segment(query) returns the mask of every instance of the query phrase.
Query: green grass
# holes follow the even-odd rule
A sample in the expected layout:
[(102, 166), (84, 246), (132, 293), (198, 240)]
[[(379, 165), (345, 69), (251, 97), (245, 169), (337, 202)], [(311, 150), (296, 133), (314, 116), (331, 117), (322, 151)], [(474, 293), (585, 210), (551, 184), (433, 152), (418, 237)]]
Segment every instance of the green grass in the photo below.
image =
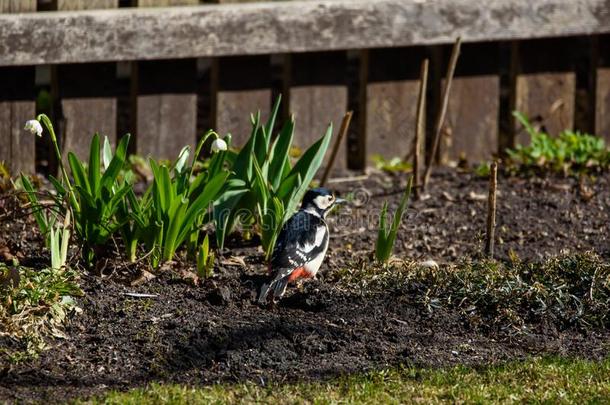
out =
[(165, 385), (153, 384), (144, 389), (137, 389), (124, 393), (113, 392), (89, 402), (96, 404), (146, 404), (227, 403), (316, 403), (322, 404), (343, 403), (367, 403), (371, 404), (402, 403), (485, 403), (493, 402), (512, 403), (610, 403), (610, 359), (600, 362), (578, 360), (534, 358), (528, 361), (477, 369), (460, 366), (441, 370), (407, 368), (376, 372), (360, 376), (349, 376), (326, 382), (273, 385), (263, 387), (250, 383), (234, 385), (220, 385), (198, 388), (175, 385)]

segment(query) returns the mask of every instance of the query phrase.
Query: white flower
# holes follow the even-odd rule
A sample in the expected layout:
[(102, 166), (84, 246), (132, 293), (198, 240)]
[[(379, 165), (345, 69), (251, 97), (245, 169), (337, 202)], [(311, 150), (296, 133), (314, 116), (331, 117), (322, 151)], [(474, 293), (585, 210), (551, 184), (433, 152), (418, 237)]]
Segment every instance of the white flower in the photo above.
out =
[(213, 142), (211, 146), (211, 151), (214, 153), (221, 151), (226, 151), (227, 149), (227, 143), (222, 139), (218, 138), (213, 141)]
[(39, 121), (35, 120), (28, 120), (25, 125), (24, 129), (40, 137), (42, 136), (43, 130), (43, 129)]

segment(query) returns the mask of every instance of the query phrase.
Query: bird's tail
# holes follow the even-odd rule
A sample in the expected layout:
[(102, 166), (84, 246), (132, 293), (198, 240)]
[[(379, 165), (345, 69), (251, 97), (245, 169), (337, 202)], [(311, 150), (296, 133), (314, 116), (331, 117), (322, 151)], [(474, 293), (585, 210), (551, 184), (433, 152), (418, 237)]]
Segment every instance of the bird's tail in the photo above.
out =
[(273, 297), (275, 301), (280, 298), (284, 295), (288, 282), (288, 277), (284, 275), (279, 275), (276, 277), (269, 283), (264, 283), (262, 287), (261, 286), (261, 291), (259, 296), (258, 303), (262, 305), (266, 304), (268, 295), (270, 291), (273, 291)]

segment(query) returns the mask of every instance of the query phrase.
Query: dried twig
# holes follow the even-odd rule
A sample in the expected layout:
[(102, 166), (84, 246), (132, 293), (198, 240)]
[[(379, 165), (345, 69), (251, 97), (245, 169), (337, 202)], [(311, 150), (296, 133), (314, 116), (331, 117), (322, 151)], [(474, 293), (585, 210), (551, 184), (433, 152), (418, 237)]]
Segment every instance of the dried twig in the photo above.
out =
[(497, 162), (494, 161), (490, 167), (489, 193), (488, 200), (487, 225), (486, 244), (485, 251), (489, 258), (493, 259), (495, 234), (496, 216), (496, 203), (497, 181)]
[(441, 134), (448, 106), (450, 92), (457, 62), (459, 56), (461, 45), (461, 38), (458, 37), (453, 47), (451, 56), (442, 93), (442, 102), (435, 124), (435, 134), (429, 160), (424, 175), (422, 189), (425, 190), (431, 174), (432, 166), (433, 166), (438, 149)]
[(429, 60), (424, 58), (421, 65), (419, 94), (418, 99), (415, 134), (413, 149), (413, 161), (414, 183), (414, 199), (418, 201), (420, 193), (420, 186), (421, 148), (421, 143), (424, 138), (425, 134), (426, 97)]
[(158, 297), (158, 294), (137, 293), (136, 293), (134, 292), (126, 292), (120, 294), (122, 295), (134, 298), (154, 298)]
[(332, 151), (321, 180), (320, 186), (324, 186), (327, 180), (336, 158), (336, 156), (340, 147), (341, 143), (345, 136), (349, 127), (353, 113), (352, 111), (348, 111), (343, 118), (341, 126)]

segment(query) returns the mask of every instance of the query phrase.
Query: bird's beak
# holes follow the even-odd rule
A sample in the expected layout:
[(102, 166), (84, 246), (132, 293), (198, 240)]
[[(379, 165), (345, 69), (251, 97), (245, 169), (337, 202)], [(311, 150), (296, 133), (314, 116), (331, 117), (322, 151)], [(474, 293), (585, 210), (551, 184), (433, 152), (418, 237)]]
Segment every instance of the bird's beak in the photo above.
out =
[(346, 199), (340, 198), (336, 198), (334, 204), (346, 204), (348, 201)]

